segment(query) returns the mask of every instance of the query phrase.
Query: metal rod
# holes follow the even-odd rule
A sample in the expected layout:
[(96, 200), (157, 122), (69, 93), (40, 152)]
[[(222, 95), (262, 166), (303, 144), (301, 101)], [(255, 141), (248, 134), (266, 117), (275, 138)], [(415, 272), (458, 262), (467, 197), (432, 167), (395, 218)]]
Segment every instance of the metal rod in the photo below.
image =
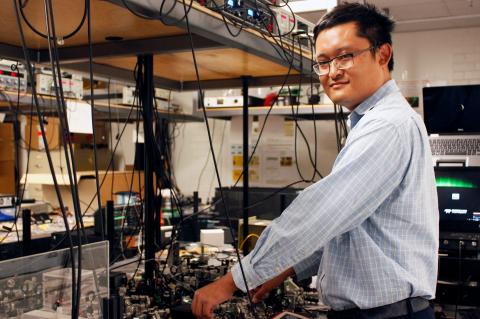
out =
[(153, 180), (153, 176), (154, 172), (152, 158), (154, 153), (153, 119), (153, 92), (154, 88), (153, 79), (153, 55), (147, 55), (139, 56), (139, 67), (143, 66), (143, 75), (142, 73), (143, 84), (140, 91), (140, 99), (142, 103), (143, 113), (143, 118), (145, 141), (145, 157), (144, 178), (145, 196), (144, 194), (145, 208), (145, 219), (144, 221), (145, 227), (145, 284), (152, 292), (154, 288), (155, 254), (155, 227), (160, 226), (155, 224), (155, 204)]
[(106, 220), (107, 239), (109, 242), (109, 249), (110, 261), (115, 260), (115, 255), (114, 257), (115, 249), (115, 227), (114, 222), (115, 224), (114, 207), (114, 201), (110, 200), (106, 202), (105, 216), (102, 216), (104, 223)]
[(22, 227), (23, 225), (22, 232), (23, 252), (23, 256), (28, 256), (31, 252), (31, 211), (28, 209), (24, 209), (22, 212)]
[[(249, 212), (248, 208), (249, 204), (249, 162), (248, 164), (249, 156), (249, 128), (248, 124), (249, 120), (248, 108), (249, 100), (248, 96), (249, 94), (249, 77), (242, 77), (243, 110), (243, 201), (242, 205), (243, 213), (243, 239), (245, 240), (249, 233), (249, 226), (248, 224)], [(247, 256), (249, 249), (249, 245), (243, 245), (243, 254)]]

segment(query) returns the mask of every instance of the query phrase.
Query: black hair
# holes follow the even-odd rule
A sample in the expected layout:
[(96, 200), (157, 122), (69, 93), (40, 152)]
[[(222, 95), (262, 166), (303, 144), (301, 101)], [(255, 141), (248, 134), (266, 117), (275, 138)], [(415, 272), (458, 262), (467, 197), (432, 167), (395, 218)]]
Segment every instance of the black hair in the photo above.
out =
[[(386, 43), (392, 45), (391, 33), (395, 27), (395, 22), (382, 12), (375, 6), (371, 4), (349, 3), (344, 3), (337, 6), (331, 11), (324, 15), (317, 24), (314, 29), (314, 37), (315, 43), (320, 32), (345, 23), (354, 22), (357, 24), (358, 31), (357, 36), (368, 39), (371, 45), (377, 47)], [(394, 63), (393, 54), (388, 64), (389, 71), (393, 70)]]

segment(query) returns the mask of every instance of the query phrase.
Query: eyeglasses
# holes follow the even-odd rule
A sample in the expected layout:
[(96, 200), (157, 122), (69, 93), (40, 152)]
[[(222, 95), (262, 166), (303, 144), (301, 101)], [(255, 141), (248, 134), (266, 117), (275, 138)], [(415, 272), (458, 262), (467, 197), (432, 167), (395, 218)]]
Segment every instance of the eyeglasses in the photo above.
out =
[(327, 75), (330, 71), (330, 65), (332, 61), (334, 65), (337, 69), (345, 70), (352, 67), (354, 63), (353, 58), (365, 52), (372, 50), (376, 48), (376, 46), (372, 46), (365, 49), (345, 54), (339, 55), (329, 60), (319, 62), (313, 65), (313, 69), (318, 76)]

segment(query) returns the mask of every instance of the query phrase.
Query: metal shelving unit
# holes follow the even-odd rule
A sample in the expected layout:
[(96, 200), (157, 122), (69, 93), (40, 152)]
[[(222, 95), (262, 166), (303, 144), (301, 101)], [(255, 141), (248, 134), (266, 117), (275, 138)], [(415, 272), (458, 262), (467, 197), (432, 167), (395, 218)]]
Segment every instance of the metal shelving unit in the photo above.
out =
[[(0, 111), (7, 112), (14, 111), (18, 103), (23, 114), (30, 112), (30, 105), (32, 101), (32, 95), (29, 93), (20, 93), (19, 97), (17, 92), (9, 91), (0, 91)], [(162, 119), (166, 119), (171, 121), (184, 122), (200, 122), (204, 120), (200, 115), (175, 112), (171, 112), (161, 109), (157, 109), (156, 114)], [(53, 96), (37, 94), (39, 99), (39, 105), (45, 115), (56, 114), (57, 112), (55, 97)], [(118, 104), (110, 103), (111, 112), (115, 112), (115, 118), (112, 120), (127, 120), (132, 106), (130, 105)], [(109, 107), (108, 103), (95, 101), (96, 120), (109, 120)], [(142, 112), (136, 105), (130, 115), (131, 121), (135, 121), (137, 117), (137, 112)], [(87, 99), (79, 100), (87, 103), (91, 102)], [(67, 98), (66, 100), (75, 100)]]
[[(282, 115), (288, 117), (295, 117), (298, 119), (306, 120), (323, 119), (331, 119), (334, 115), (334, 107), (330, 104), (323, 105), (314, 105), (312, 111), (312, 105), (286, 106), (281, 106), (275, 105), (269, 115)], [(215, 108), (211, 107), (207, 109), (207, 116), (214, 118), (230, 118), (233, 116), (237, 116), (242, 115), (243, 110), (239, 107), (221, 107)], [(249, 107), (249, 115), (267, 115), (269, 108), (268, 106), (262, 106), (258, 107)], [(343, 108), (344, 113), (348, 113), (348, 109)]]
[[(144, 83), (148, 84), (139, 98), (144, 102), (142, 112), (144, 123), (151, 120), (152, 109), (151, 100), (151, 89), (155, 86), (178, 91), (198, 90), (197, 80), (190, 49), (190, 38), (187, 33), (183, 1), (171, 0), (91, 0), (93, 47), (93, 73), (100, 77), (117, 79), (129, 83), (134, 83), (133, 71), (139, 63), (145, 63)], [(248, 87), (287, 84), (308, 83), (314, 75), (311, 71), (311, 52), (292, 47), (285, 43), (279, 44), (259, 31), (245, 28), (235, 38), (228, 32), (221, 16), (193, 0), (188, 16), (198, 63), (202, 89), (213, 89), (241, 87), (244, 97), (248, 96)], [(0, 56), (8, 59), (23, 60), (12, 1), (7, 1), (0, 12)], [(58, 52), (64, 69), (89, 72), (87, 30), (85, 24), (76, 35), (66, 40)], [(57, 35), (68, 34), (78, 23), (83, 11), (84, 0), (56, 1), (54, 10)], [(30, 59), (38, 64), (47, 63), (49, 58), (46, 41), (34, 33), (23, 22)], [(36, 28), (44, 32), (43, 1), (30, 1), (25, 8), (26, 15)], [(152, 282), (153, 268), (152, 252), (154, 252), (153, 235), (150, 231), (146, 236), (145, 277), (149, 286)], [(235, 111), (243, 116), (243, 128), (248, 127), (248, 115), (260, 112), (247, 106), (248, 99), (244, 98), (244, 107)], [(248, 179), (243, 182), (244, 191), (244, 232), (248, 234)], [(153, 172), (147, 164), (145, 171), (145, 193), (154, 194), (151, 181)], [(154, 219), (153, 196), (147, 196), (145, 214), (145, 220), (150, 221)], [(143, 19), (131, 13), (124, 7), (125, 2), (129, 8), (141, 14), (153, 17), (153, 19)], [(159, 20), (157, 14), (161, 1), (168, 15)], [(289, 114), (291, 107), (275, 108), (275, 114)], [(248, 130), (244, 129), (244, 153), (248, 152)], [(152, 143), (148, 142), (145, 147), (146, 157), (151, 159)], [(248, 157), (244, 155), (244, 170), (248, 172)], [(228, 25), (234, 32), (238, 32), (238, 26)], [(302, 108), (302, 115), (307, 116), (307, 108)], [(294, 66), (289, 72), (291, 60)], [(186, 115), (179, 115), (180, 119), (185, 119)], [(96, 105), (99, 111), (104, 106)], [(167, 118), (173, 119), (171, 112)]]

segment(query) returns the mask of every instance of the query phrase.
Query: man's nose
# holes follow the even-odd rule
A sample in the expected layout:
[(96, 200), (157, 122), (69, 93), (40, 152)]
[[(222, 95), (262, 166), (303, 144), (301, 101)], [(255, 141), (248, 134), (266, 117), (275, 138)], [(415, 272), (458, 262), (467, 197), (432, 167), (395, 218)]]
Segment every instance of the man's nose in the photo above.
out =
[(330, 64), (329, 69), (329, 77), (333, 79), (337, 78), (341, 73), (343, 71), (337, 67), (335, 62), (333, 60)]

